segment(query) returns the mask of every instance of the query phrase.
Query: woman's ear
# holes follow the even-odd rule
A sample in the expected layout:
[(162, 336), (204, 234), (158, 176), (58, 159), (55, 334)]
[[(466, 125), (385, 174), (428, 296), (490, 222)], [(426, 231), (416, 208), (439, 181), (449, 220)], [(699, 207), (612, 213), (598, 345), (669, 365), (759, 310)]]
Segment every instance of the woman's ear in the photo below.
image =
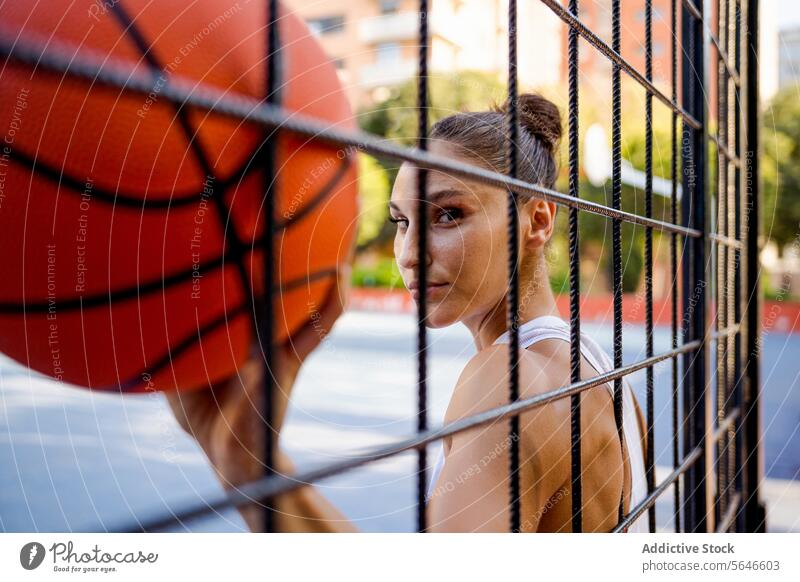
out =
[(533, 198), (523, 205), (523, 211), (521, 217), (521, 225), (522, 229), (521, 236), (522, 243), (529, 249), (537, 249), (542, 248), (551, 238), (555, 225), (557, 206), (554, 202), (550, 202), (537, 198)]

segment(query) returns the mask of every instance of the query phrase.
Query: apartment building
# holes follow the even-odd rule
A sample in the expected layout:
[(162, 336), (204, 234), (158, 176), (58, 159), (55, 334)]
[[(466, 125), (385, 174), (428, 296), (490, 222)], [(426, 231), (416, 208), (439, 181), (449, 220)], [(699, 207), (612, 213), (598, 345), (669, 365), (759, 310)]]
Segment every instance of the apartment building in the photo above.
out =
[[(418, 71), (418, 1), (412, 0), (287, 0), (288, 6), (303, 18), (336, 64), (341, 79), (355, 108), (367, 106), (388, 96), (390, 88), (413, 77)], [(508, 62), (508, 41), (507, 0), (431, 0), (429, 15), (430, 52), (429, 67), (431, 75), (446, 74), (464, 70), (476, 70), (496, 73), (500, 79), (506, 78)], [(538, 0), (520, 0), (518, 4), (518, 78), (522, 87), (552, 86), (559, 82), (562, 65), (562, 46), (563, 24)]]

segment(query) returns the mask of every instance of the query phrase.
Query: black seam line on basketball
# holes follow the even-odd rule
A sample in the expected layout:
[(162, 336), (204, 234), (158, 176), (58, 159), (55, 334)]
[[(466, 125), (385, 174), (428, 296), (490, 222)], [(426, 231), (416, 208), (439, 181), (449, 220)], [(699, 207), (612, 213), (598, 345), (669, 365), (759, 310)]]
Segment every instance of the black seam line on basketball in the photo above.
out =
[[(145, 198), (146, 193), (139, 196), (133, 193), (126, 193), (114, 192), (93, 184), (89, 194), (92, 200), (96, 200), (113, 205), (131, 207), (144, 211), (151, 210), (162, 211), (167, 208), (176, 208), (193, 204), (199, 202), (205, 194), (203, 190), (179, 196), (160, 197), (153, 199)], [(32, 172), (61, 186), (66, 186), (65, 192), (81, 195), (87, 192), (86, 183), (38, 158), (29, 155), (16, 145), (7, 149), (9, 160), (19, 164)], [(230, 186), (246, 177), (255, 166), (248, 157), (228, 178), (219, 181), (222, 187), (227, 190)]]
[[(234, 246), (234, 253), (241, 253), (244, 245), (230, 217), (230, 209), (225, 205), (223, 200), (224, 190), (220, 192), (217, 178), (210, 164), (208, 156), (199, 141), (198, 131), (191, 124), (188, 118), (187, 110), (183, 105), (168, 102), (171, 109), (173, 109), (185, 138), (204, 174), (212, 180), (212, 197), (219, 213), (219, 218), (225, 239)], [(117, 2), (112, 5), (112, 11), (123, 29), (123, 34), (129, 36), (138, 49), (150, 68), (151, 73), (164, 80), (163, 86), (167, 86), (170, 82), (166, 76), (166, 71), (155, 55), (144, 36), (124, 9), (121, 2)], [(244, 283), (248, 280), (247, 273), (241, 268)], [(250, 283), (245, 283), (243, 288), (247, 289)]]
[(273, 287), (273, 294), (277, 293), (284, 294), (297, 288), (304, 284), (309, 284), (328, 276), (337, 276), (339, 272), (339, 268), (335, 266), (319, 269), (312, 273), (291, 280)]
[(211, 333), (231, 321), (246, 313), (247, 304), (246, 300), (230, 311), (224, 312), (219, 316), (194, 330), (168, 349), (152, 366), (148, 366), (117, 386), (98, 388), (102, 390), (118, 390), (123, 392), (130, 391), (133, 387), (142, 384), (144, 375), (155, 376), (198, 342), (202, 342), (204, 336)]
[[(198, 341), (202, 341), (203, 336), (212, 332), (223, 324), (245, 313), (250, 303), (246, 300), (235, 308), (206, 324), (195, 333), (188, 334), (185, 338), (181, 340), (160, 357), (155, 364), (141, 371), (130, 379), (119, 385), (118, 389), (122, 391), (128, 391), (134, 386), (140, 383), (143, 375), (148, 373), (151, 377), (156, 375), (174, 360)], [(284, 293), (302, 285), (327, 276), (338, 276), (338, 268), (327, 268), (316, 272), (305, 277), (300, 277), (286, 283), (278, 288), (276, 292)], [(116, 387), (105, 389), (116, 389)]]
[(319, 193), (308, 203), (301, 209), (288, 219), (275, 225), (273, 232), (277, 232), (285, 229), (293, 225), (298, 222), (313, 210), (325, 199), (344, 176), (350, 168), (352, 164), (351, 154), (347, 154), (344, 158), (344, 163), (340, 164), (338, 170), (321, 189)]
[[(162, 278), (154, 279), (141, 284), (135, 284), (118, 290), (86, 296), (69, 297), (63, 300), (56, 300), (54, 306), (57, 311), (91, 308), (132, 299), (191, 280), (196, 272), (202, 273), (211, 272), (223, 266), (226, 261), (233, 263), (229, 256), (222, 256), (201, 264), (198, 268), (190, 267)], [(51, 306), (48, 301), (30, 303), (0, 302), (0, 313), (37, 313), (46, 312)]]
[[(168, 102), (171, 109), (173, 109), (189, 146), (194, 153), (195, 159), (206, 175), (206, 184), (211, 177), (211, 198), (216, 208), (220, 227), (226, 244), (230, 246), (242, 288), (249, 304), (251, 302), (250, 283), (249, 275), (242, 261), (246, 251), (245, 246), (231, 217), (231, 211), (223, 199), (226, 190), (220, 188), (206, 153), (199, 141), (199, 133), (191, 124), (188, 118), (188, 111), (183, 104)], [(164, 80), (163, 86), (168, 86), (169, 82), (164, 68), (156, 57), (145, 37), (124, 9), (121, 2), (112, 4), (112, 12), (117, 17), (124, 34), (131, 38), (149, 65), (152, 73)]]
[[(57, 311), (65, 311), (91, 308), (138, 298), (181, 283), (191, 280), (196, 272), (204, 273), (213, 271), (223, 266), (226, 262), (234, 264), (229, 255), (220, 257), (202, 264), (196, 269), (192, 267), (170, 275), (166, 277), (152, 280), (140, 285), (134, 285), (107, 293), (84, 296), (71, 297), (54, 303)], [(47, 301), (39, 302), (11, 302), (5, 301), (0, 303), (0, 314), (13, 314), (44, 313), (54, 306)], [(273, 293), (282, 293), (295, 287), (336, 270), (336, 268), (327, 267), (319, 270), (304, 277), (299, 277), (273, 287)], [(250, 250), (260, 249), (260, 244), (254, 244)], [(252, 293), (249, 288), (249, 281), (247, 295)]]

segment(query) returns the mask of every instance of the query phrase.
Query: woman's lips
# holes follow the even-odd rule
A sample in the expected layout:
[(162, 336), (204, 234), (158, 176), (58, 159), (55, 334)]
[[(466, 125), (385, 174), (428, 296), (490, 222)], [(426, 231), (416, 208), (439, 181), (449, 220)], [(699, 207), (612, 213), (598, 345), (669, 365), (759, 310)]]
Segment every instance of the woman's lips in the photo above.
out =
[[(428, 284), (426, 288), (426, 297), (431, 297), (444, 290), (448, 285), (447, 283), (438, 283), (434, 284)], [(413, 287), (409, 290), (413, 299), (419, 299), (419, 287)]]

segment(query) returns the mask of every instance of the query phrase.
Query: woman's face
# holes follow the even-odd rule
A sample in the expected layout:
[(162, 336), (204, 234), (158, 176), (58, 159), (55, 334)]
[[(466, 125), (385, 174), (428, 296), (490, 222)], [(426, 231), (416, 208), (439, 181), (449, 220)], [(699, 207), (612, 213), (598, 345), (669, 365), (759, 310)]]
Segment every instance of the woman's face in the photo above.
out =
[[(428, 326), (437, 328), (475, 317), (480, 319), (504, 300), (507, 286), (507, 197), (504, 189), (485, 185), (430, 169), (427, 176), (427, 214), (428, 230), (426, 263), (428, 284), (427, 298)], [(418, 241), (420, 225), (417, 220), (417, 167), (405, 162), (400, 169), (391, 194), (390, 219), (397, 224), (394, 246), (395, 257), (405, 284), (416, 301), (422, 290), (416, 287), (419, 267)], [(432, 154), (451, 157), (469, 164), (475, 162), (458, 155), (456, 149), (446, 142), (435, 142), (429, 147)]]

